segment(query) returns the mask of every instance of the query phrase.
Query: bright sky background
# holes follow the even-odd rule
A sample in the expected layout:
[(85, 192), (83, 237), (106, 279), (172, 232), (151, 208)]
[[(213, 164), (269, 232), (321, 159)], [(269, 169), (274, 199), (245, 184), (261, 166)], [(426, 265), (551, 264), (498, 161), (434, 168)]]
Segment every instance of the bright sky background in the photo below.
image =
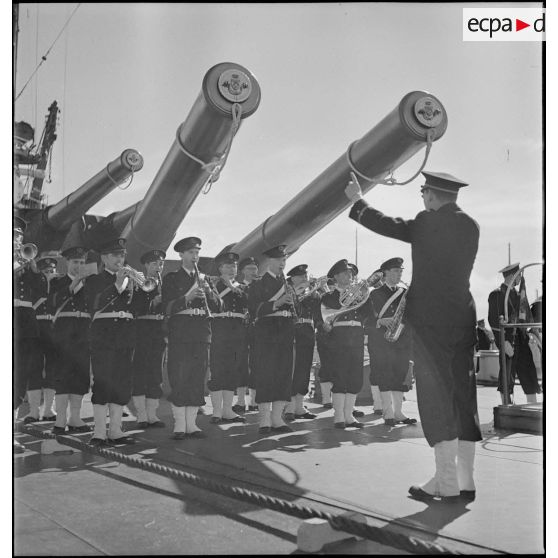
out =
[[(146, 163), (128, 191), (114, 191), (91, 212), (106, 215), (141, 200), (171, 145), (177, 129), (197, 98), (205, 72), (216, 63), (232, 60), (248, 68), (260, 80), (263, 101), (254, 115), (245, 120), (234, 142), (228, 164), (209, 195), (199, 197), (176, 236), (202, 235), (205, 255), (214, 255), (226, 244), (240, 239), (294, 196), (393, 109), (408, 91), (423, 89), (439, 97), (449, 114), (447, 134), (433, 147), (428, 169), (450, 172), (472, 184), (461, 193), (459, 204), (481, 224), (481, 244), (470, 284), (481, 317), (486, 317), (488, 292), (500, 283), (497, 271), (508, 262), (508, 243), (512, 243), (512, 261), (541, 262), (543, 213), (542, 180), (542, 74), (541, 43), (522, 42), (463, 43), (461, 29), (462, 7), (506, 6), (502, 3), (384, 3), (284, 5), (108, 4), (83, 4), (15, 106), (15, 119), (29, 121), (40, 133), (48, 106), (56, 98), (62, 110), (54, 152), (51, 184), (47, 185), (50, 204), (71, 192), (129, 147), (139, 149)], [(75, 4), (22, 4), (21, 9), (17, 93), (32, 72), (74, 8)], [(355, 224), (347, 218), (348, 209), (300, 249), (287, 265), (307, 262), (316, 276), (325, 273), (333, 262), (343, 257), (354, 259)], [(366, 276), (388, 257), (400, 256), (406, 259), (405, 281), (411, 279), (410, 247), (360, 229), (358, 265)], [(401, 189), (378, 186), (367, 195), (367, 200), (388, 214), (410, 218), (422, 209), (418, 180)], [(547, 240), (554, 237), (553, 185), (557, 180), (555, 151), (548, 149)], [(7, 46), (12, 16), (4, 6), (4, 77), (11, 80), (11, 55)], [(12, 143), (8, 93), (6, 88), (3, 154), (8, 159)], [(402, 180), (412, 175), (422, 160), (422, 151), (395, 173)], [(531, 299), (541, 286), (539, 267), (526, 272)], [(9, 240), (10, 188), (4, 188), (4, 240)], [(547, 475), (547, 514), (556, 498), (556, 480)], [(547, 392), (555, 393), (554, 357), (551, 350)], [(547, 74), (547, 99), (557, 99), (555, 84)], [(548, 121), (558, 121), (554, 102), (547, 103)], [(548, 41), (548, 58), (556, 61), (554, 41)], [(547, 322), (545, 336), (554, 339), (553, 319)], [(547, 424), (556, 422), (552, 404), (547, 407)], [(553, 444), (547, 444), (547, 467), (554, 458)], [(9, 448), (9, 429), (3, 430), (2, 447)], [(548, 307), (555, 308), (553, 290), (546, 293)], [(555, 277), (553, 259), (549, 258), (548, 277)], [(538, 7), (539, 3), (512, 3), (516, 7)], [(8, 313), (2, 325), (5, 331), (12, 324)], [(9, 544), (11, 532), (3, 539)]]
[[(90, 212), (105, 215), (128, 206), (142, 199), (171, 145), (178, 125), (184, 120), (200, 90), (204, 74), (214, 63), (236, 61), (255, 74), (263, 92), (259, 109), (241, 125), (227, 165), (208, 196), (200, 195), (175, 236), (201, 235), (204, 255), (215, 255), (222, 247), (244, 236), (293, 197), (345, 151), (349, 143), (365, 134), (393, 109), (407, 92), (422, 89), (439, 97), (450, 117), (447, 132), (433, 147), (427, 169), (449, 172), (471, 183), (460, 195), (459, 205), (481, 224), (481, 243), (471, 283), (480, 318), (487, 315), (487, 294), (500, 283), (499, 269), (508, 263), (508, 242), (511, 246), (511, 259), (525, 264), (542, 260), (542, 51), (540, 42), (462, 42), (462, 4), (434, 4), (376, 3), (315, 5), (83, 4), (39, 71), (16, 104), (16, 120), (27, 120), (41, 133), (47, 108), (55, 98), (62, 109), (54, 151), (51, 184), (46, 185), (50, 203), (56, 203), (129, 147), (140, 150), (146, 163), (129, 190), (112, 192)], [(21, 6), (17, 90), (18, 92), (71, 13), (76, 4), (26, 4)], [(338, 258), (355, 259), (355, 223), (347, 218), (348, 210), (312, 238), (288, 261), (288, 267), (307, 262), (313, 275), (323, 275)], [(362, 275), (369, 275), (384, 260), (397, 255), (407, 260), (403, 280), (411, 280), (410, 246), (359, 229), (358, 236), (358, 263)], [(378, 186), (367, 195), (368, 201), (387, 214), (410, 218), (422, 209), (418, 179), (408, 186), (395, 188)], [(540, 266), (525, 272), (531, 298), (542, 291)], [(422, 161), (423, 150), (394, 174), (402, 181), (413, 174)]]

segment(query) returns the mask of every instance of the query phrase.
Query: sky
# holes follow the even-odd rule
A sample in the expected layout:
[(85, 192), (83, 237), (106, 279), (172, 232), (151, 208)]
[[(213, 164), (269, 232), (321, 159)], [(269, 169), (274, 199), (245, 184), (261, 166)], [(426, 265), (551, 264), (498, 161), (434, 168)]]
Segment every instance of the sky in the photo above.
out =
[[(236, 137), (226, 166), (208, 195), (200, 195), (178, 230), (174, 241), (195, 234), (203, 239), (202, 255), (213, 256), (226, 245), (239, 240), (284, 205), (394, 108), (405, 94), (416, 89), (430, 92), (442, 102), (448, 114), (448, 132), (433, 146), (426, 169), (450, 173), (469, 182), (457, 203), (481, 225), (480, 245), (470, 284), (480, 318), (487, 316), (487, 294), (500, 283), (499, 269), (508, 263), (508, 243), (512, 262), (531, 263), (542, 262), (543, 214), (542, 46), (536, 42), (463, 42), (462, 37), (462, 8), (472, 4), (446, 3), (262, 4), (82, 4), (30, 84), (15, 103), (15, 119), (30, 122), (40, 134), (48, 106), (56, 99), (61, 109), (57, 140), (54, 146), (50, 184), (45, 185), (49, 203), (55, 203), (115, 159), (126, 148), (136, 148), (146, 162), (128, 190), (115, 190), (89, 211), (103, 216), (142, 200), (199, 92), (205, 72), (218, 62), (234, 61), (249, 69), (259, 82), (263, 96), (258, 110), (244, 121)], [(333, 263), (343, 257), (355, 262), (355, 242), (358, 237), (358, 266), (366, 277), (386, 259), (396, 256), (405, 258), (404, 282), (411, 279), (410, 246), (369, 232), (348, 219), (348, 209), (302, 246), (288, 261), (287, 268), (305, 262), (314, 276), (324, 275)], [(77, 4), (23, 4), (20, 9), (20, 28), (16, 88), (19, 92)], [(366, 195), (367, 202), (389, 215), (412, 218), (423, 208), (419, 190), (421, 178), (404, 187), (378, 186)], [(533, 266), (525, 272), (530, 299), (542, 293), (541, 267)], [(414, 174), (423, 160), (423, 149), (395, 172), (396, 179), (405, 180)], [(535, 7), (541, 4), (518, 2), (517, 7)]]

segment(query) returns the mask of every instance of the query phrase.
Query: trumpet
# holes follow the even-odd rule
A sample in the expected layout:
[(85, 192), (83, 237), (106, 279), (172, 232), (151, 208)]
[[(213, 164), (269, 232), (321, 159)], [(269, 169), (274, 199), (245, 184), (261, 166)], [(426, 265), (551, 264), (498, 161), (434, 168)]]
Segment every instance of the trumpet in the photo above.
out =
[(328, 276), (323, 276), (317, 279), (310, 276), (309, 282), (305, 284), (303, 289), (299, 292), (295, 289), (297, 293), (299, 302), (305, 299), (319, 290), (323, 290), (327, 284)]
[(14, 254), (14, 270), (17, 271), (21, 270), (24, 266), (30, 263), (35, 259), (38, 254), (38, 248), (35, 244), (31, 243), (27, 243), (20, 246), (18, 250)]
[(128, 265), (120, 266), (120, 268), (125, 270), (127, 276), (131, 281), (145, 292), (150, 292), (156, 289), (159, 283), (157, 279), (150, 277), (146, 277), (143, 273), (138, 271), (134, 269)]

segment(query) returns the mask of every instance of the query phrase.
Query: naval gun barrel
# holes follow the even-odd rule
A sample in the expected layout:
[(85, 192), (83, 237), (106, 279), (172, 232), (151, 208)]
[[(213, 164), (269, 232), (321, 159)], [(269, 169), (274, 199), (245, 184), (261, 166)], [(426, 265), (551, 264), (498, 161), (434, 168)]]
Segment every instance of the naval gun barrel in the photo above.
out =
[(233, 137), (241, 121), (255, 112), (259, 104), (261, 95), (258, 81), (248, 70), (238, 64), (226, 62), (213, 66), (204, 77), (201, 91), (185, 120), (180, 126), (168, 153), (147, 192), (122, 234), (127, 240), (128, 260), (132, 266), (137, 264), (142, 254), (151, 249), (167, 249), (180, 225), (217, 165), (225, 160)]
[(143, 158), (135, 149), (126, 149), (119, 157), (112, 161), (102, 170), (86, 182), (78, 189), (67, 196), (57, 203), (46, 210), (45, 220), (54, 230), (61, 231), (69, 229), (73, 222), (80, 218), (87, 211), (111, 191), (133, 174), (143, 168)]
[(347, 151), (285, 205), (235, 245), (233, 249), (240, 257), (259, 256), (267, 249), (280, 244), (287, 244), (289, 252), (293, 252), (351, 205), (344, 192), (352, 171), (358, 169), (359, 173), (374, 180), (360, 180), (364, 194), (411, 157), (427, 144), (427, 132), (431, 141), (436, 141), (444, 134), (447, 127), (447, 114), (440, 101), (428, 93), (421, 91), (415, 91), (407, 94), (389, 114), (359, 140), (353, 143)]

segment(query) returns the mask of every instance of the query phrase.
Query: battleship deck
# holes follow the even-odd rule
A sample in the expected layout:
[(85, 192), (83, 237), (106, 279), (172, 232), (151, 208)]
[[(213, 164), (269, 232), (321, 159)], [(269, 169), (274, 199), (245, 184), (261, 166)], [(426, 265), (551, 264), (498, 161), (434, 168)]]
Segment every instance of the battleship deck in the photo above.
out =
[[(426, 479), (433, 469), (433, 452), (425, 441), (420, 425), (389, 428), (364, 405), (366, 427), (362, 431), (332, 429), (332, 412), (308, 400), (307, 407), (318, 414), (318, 419), (293, 422), (294, 432), (262, 437), (258, 432), (257, 413), (246, 413), (247, 424), (212, 425), (207, 415), (199, 417), (198, 423), (209, 436), (203, 440), (172, 441), (169, 429), (134, 430), (134, 418), (126, 419), (127, 430), (136, 435), (139, 443), (119, 450), (124, 453), (203, 475), (230, 484), (335, 513), (351, 510), (365, 514), (369, 523), (404, 532), (464, 553), (543, 553), (543, 438), (538, 435), (493, 430), (493, 408), (500, 398), (493, 387), (479, 387), (479, 409), (484, 441), (477, 444), (476, 474), (477, 498), (473, 503), (454, 505), (420, 503), (407, 497), (408, 486)], [(18, 433), (18, 439), (26, 444), (27, 451), (15, 457), (15, 554), (20, 555), (139, 554), (235, 554), (290, 553), (296, 550), (296, 532), (301, 520), (221, 496), (149, 472), (141, 471), (83, 452), (70, 455), (40, 455), (40, 440)], [(328, 552), (382, 554), (401, 552), (366, 540), (341, 542), (328, 548)], [(419, 419), (414, 391), (408, 393), (403, 412)], [(159, 415), (171, 425), (170, 405), (163, 400)], [(82, 411), (85, 417), (93, 416), (88, 402)]]

